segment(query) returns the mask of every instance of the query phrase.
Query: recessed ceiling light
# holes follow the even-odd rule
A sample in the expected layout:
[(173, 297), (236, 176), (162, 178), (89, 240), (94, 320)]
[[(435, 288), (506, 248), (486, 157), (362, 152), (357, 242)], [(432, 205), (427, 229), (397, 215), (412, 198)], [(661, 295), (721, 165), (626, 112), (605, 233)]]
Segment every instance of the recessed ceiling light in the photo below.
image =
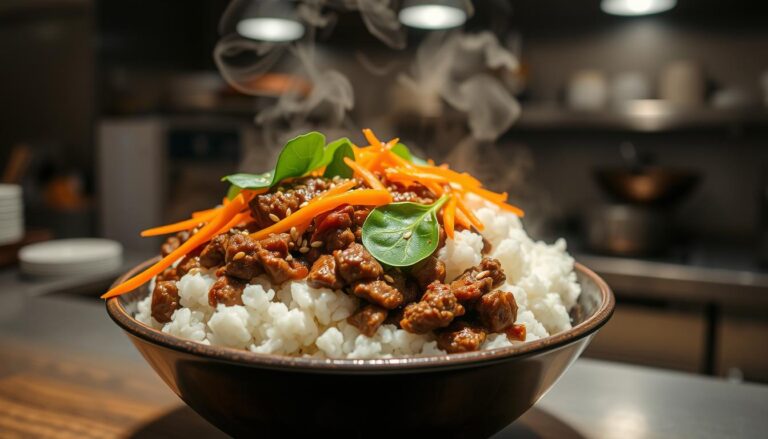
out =
[(676, 4), (678, 0), (602, 0), (601, 5), (601, 9), (608, 14), (626, 16), (634, 16), (654, 14), (666, 11), (672, 9)]
[(239, 21), (236, 28), (238, 33), (243, 36), (251, 39), (272, 42), (285, 42), (297, 40), (303, 36), (305, 30), (303, 24), (297, 21), (283, 18), (256, 17), (254, 18), (246, 18)]
[(435, 30), (436, 29), (446, 29), (456, 27), (461, 25), (467, 20), (467, 13), (457, 2), (451, 1), (432, 1), (428, 2), (420, 1), (406, 1), (399, 13), (398, 17), (401, 23), (407, 26), (415, 28)]

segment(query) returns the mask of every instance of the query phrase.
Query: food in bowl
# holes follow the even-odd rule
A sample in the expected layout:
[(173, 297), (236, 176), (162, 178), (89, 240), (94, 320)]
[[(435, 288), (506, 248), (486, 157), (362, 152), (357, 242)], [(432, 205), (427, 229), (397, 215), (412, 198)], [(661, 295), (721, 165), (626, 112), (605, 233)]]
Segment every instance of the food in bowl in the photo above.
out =
[(507, 195), (486, 190), (476, 178), (415, 157), (396, 139), (381, 143), (370, 130), (363, 130), (369, 146), (357, 147), (345, 138), (327, 144), (323, 135), (314, 132), (292, 139), (284, 147), (273, 170), (263, 174), (236, 174), (223, 178), (232, 185), (221, 206), (193, 214), (189, 220), (144, 231), (143, 236), (170, 234), (161, 249), (162, 260), (112, 289), (103, 297), (121, 295), (149, 281), (151, 294), (139, 302), (135, 318), (146, 325), (172, 335), (210, 345), (238, 348), (260, 353), (327, 358), (371, 359), (464, 352), (509, 346), (543, 338), (571, 328), (570, 312), (582, 293), (563, 239), (552, 245), (532, 241), (521, 225), (522, 210), (506, 203)]

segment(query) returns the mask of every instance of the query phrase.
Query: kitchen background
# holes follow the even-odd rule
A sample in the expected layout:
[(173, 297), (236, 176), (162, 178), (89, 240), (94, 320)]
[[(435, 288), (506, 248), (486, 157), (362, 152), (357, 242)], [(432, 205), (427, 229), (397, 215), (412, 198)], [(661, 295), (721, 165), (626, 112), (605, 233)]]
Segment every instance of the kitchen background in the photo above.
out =
[[(589, 347), (588, 356), (768, 383), (768, 355), (760, 348), (768, 335), (768, 43), (768, 5), (755, 1), (678, 0), (671, 10), (652, 15), (624, 16), (605, 13), (599, 0), (481, 1), (460, 31), (378, 28), (372, 33), (358, 10), (340, 11), (339, 4), (359, 5), (365, 15), (373, 1), (329, 1), (316, 22), (329, 21), (322, 27), (309, 26), (301, 43), (271, 47), (275, 62), (257, 74), (243, 75), (241, 67), (253, 67), (253, 59), (222, 56), (224, 69), (251, 95), (240, 93), (223, 79), (213, 53), (243, 41), (222, 39), (249, 10), (238, 10), (226, 0), (169, 1), (127, 0), (7, 0), (0, 4), (0, 127), (0, 154), (4, 181), (23, 185), (25, 238), (2, 247), (1, 260), (10, 274), (20, 244), (53, 238), (101, 236), (122, 242), (124, 266), (132, 264), (156, 252), (157, 242), (138, 239), (137, 231), (214, 204), (224, 190), (217, 178), (235, 169), (264, 170), (278, 141), (305, 126), (347, 133), (369, 125), (384, 137), (398, 136), (414, 149), (482, 176), (494, 190), (507, 190), (527, 212), (526, 225), (539, 238), (550, 240), (563, 235), (577, 259), (604, 276), (619, 299), (615, 317)], [(12, 281), (38, 284), (53, 292), (96, 299), (118, 271), (62, 282), (28, 276)], [(468, 88), (458, 105), (445, 89), (471, 82), (492, 87)], [(639, 9), (657, 3), (650, 0), (625, 1)]]

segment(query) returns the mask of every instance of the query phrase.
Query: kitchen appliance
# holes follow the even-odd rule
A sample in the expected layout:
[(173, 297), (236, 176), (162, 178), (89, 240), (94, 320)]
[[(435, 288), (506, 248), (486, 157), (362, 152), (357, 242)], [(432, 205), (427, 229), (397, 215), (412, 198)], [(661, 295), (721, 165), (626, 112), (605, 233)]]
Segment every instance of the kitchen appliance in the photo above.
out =
[(595, 168), (593, 174), (597, 183), (610, 200), (607, 204), (591, 208), (585, 217), (587, 243), (592, 250), (604, 253), (636, 256), (658, 254), (668, 248), (673, 234), (673, 217), (674, 207), (692, 191), (700, 179), (699, 174), (693, 170), (651, 165), (652, 157), (639, 155), (632, 144), (626, 143), (621, 146), (622, 155), (627, 164), (622, 167)]

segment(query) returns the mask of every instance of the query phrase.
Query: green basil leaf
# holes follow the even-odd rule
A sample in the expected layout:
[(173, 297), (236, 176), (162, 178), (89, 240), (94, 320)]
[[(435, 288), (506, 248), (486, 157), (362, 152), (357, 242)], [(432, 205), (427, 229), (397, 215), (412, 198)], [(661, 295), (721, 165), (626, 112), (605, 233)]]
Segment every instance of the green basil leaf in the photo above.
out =
[(378, 260), (384, 264), (396, 267), (410, 267), (431, 255), (437, 247), (439, 239), (439, 225), (437, 221), (437, 213), (448, 197), (444, 196), (431, 205), (426, 205), (408, 202), (393, 203), (375, 208), (368, 216), (363, 225), (362, 234), (363, 246)]
[(272, 171), (260, 174), (253, 174), (241, 173), (229, 175), (222, 178), (222, 181), (226, 181), (242, 189), (259, 189), (271, 186), (273, 179)]
[(274, 170), (260, 174), (253, 174), (241, 173), (225, 176), (221, 180), (231, 183), (227, 196), (231, 200), (243, 189), (257, 189), (270, 188), (286, 178), (300, 177), (319, 167), (318, 163), (323, 162), (325, 138), (321, 133), (311, 132), (292, 139), (286, 144), (278, 157)]
[(327, 166), (323, 176), (329, 178), (336, 176), (344, 178), (351, 178), (353, 175), (353, 170), (344, 162), (344, 158), (347, 157), (354, 160), (354, 153), (351, 142), (346, 137), (333, 142), (326, 146), (325, 154), (328, 158), (328, 163), (323, 165)]
[(412, 154), (407, 146), (401, 143), (397, 143), (391, 150), (392, 152), (402, 158), (417, 165), (421, 165), (423, 166), (428, 164), (425, 160), (413, 155)]
[(317, 132), (311, 132), (292, 139), (285, 145), (278, 158), (274, 171), (273, 179), (270, 187), (287, 178), (300, 177), (317, 168), (323, 159), (325, 142), (325, 136)]

